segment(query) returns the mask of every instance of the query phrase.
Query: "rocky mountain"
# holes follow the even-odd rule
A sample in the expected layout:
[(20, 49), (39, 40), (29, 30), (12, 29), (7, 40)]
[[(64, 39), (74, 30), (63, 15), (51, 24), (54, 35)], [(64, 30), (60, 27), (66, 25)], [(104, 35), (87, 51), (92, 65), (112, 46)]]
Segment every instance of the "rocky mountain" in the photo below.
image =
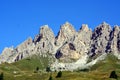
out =
[[(33, 55), (36, 55), (45, 57), (49, 55), (49, 56), (54, 58), (56, 60), (51, 62), (53, 63), (51, 64), (50, 65), (52, 69), (53, 70), (60, 69), (69, 70), (73, 70), (81, 67), (81, 68), (89, 65), (89, 64), (93, 65), (94, 64), (99, 60), (103, 59), (104, 58), (106, 54), (111, 53), (120, 58), (120, 28), (119, 26), (115, 26), (114, 25), (113, 30), (110, 25), (104, 22), (95, 28), (92, 32), (91, 28), (90, 30), (87, 24), (82, 24), (82, 25), (79, 31), (76, 31), (73, 26), (73, 25), (68, 22), (64, 23), (66, 24), (61, 25), (60, 30), (57, 36), (55, 36), (53, 32), (48, 26), (49, 25), (45, 25), (41, 27), (38, 35), (36, 35), (34, 39), (30, 38), (29, 38), (15, 48), (11, 47), (9, 48), (5, 48), (2, 52), (0, 56), (0, 63), (8, 62), (9, 63), (15, 62), (25, 58), (29, 57)], [(89, 59), (90, 58), (94, 58), (92, 57), (97, 56), (96, 59), (88, 64), (87, 63)]]

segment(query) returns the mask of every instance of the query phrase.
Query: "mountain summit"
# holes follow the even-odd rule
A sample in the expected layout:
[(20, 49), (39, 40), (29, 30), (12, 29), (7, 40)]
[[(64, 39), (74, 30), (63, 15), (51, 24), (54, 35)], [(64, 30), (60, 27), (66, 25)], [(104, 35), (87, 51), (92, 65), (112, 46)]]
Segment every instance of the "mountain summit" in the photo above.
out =
[[(98, 56), (100, 57), (96, 59), (98, 60), (104, 57), (106, 54), (111, 53), (120, 58), (120, 27), (118, 26), (114, 26), (114, 28), (112, 30), (110, 25), (104, 22), (95, 28), (93, 32), (91, 29), (90, 30), (87, 24), (83, 24), (78, 32), (74, 29), (73, 25), (68, 22), (67, 22), (61, 26), (60, 30), (56, 38), (53, 32), (49, 27), (48, 25), (45, 25), (40, 28), (40, 32), (36, 35), (34, 39), (30, 38), (29, 38), (15, 48), (11, 47), (9, 48), (5, 48), (0, 56), (0, 63), (9, 62), (7, 63), (12, 63), (28, 57), (31, 57), (32, 55), (36, 55), (45, 57), (49, 55), (50, 57), (54, 58), (54, 61), (49, 65), (51, 66), (53, 70), (59, 69), (60, 67), (65, 70), (73, 70), (77, 68), (82, 67), (81, 65), (86, 65), (89, 58), (93, 58), (94, 56)], [(92, 62), (91, 64), (93, 64)]]

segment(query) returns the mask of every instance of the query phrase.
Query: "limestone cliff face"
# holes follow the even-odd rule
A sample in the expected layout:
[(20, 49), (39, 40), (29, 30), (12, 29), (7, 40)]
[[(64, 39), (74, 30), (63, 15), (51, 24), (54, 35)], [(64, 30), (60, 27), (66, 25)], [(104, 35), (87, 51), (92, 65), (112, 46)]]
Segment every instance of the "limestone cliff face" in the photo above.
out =
[(94, 54), (99, 54), (106, 53), (107, 49), (107, 46), (110, 38), (110, 34), (112, 30), (109, 24), (108, 24), (104, 22), (101, 24), (96, 28), (95, 29), (93, 32), (92, 36), (91, 40), (92, 38), (91, 49), (92, 56), (96, 55)]
[(73, 42), (74, 45), (76, 50), (79, 54), (87, 54), (90, 48), (91, 44), (91, 40), (92, 32), (88, 27), (88, 25), (84, 24), (83, 24), (81, 28), (78, 33), (77, 33)]
[(53, 31), (47, 26), (49, 25), (44, 25), (46, 26), (42, 26), (40, 29), (40, 33), (35, 37), (34, 42), (36, 45), (35, 47), (35, 51), (41, 53), (42, 54), (47, 53), (51, 53), (51, 55), (54, 51), (54, 47), (55, 47), (54, 43), (55, 41), (55, 37)]
[(56, 46), (60, 46), (67, 42), (71, 41), (73, 39), (76, 32), (72, 25), (68, 22), (66, 22), (66, 23), (62, 25), (58, 34), (56, 38), (56, 43), (55, 41), (56, 45)]
[(2, 52), (2, 54), (0, 56), (0, 63), (8, 61), (8, 59), (11, 55), (15, 55), (14, 54), (12, 51), (14, 50), (13, 47), (8, 48), (6, 47)]
[[(62, 43), (61, 44), (63, 45), (59, 48), (59, 49), (56, 54), (56, 58), (57, 58), (63, 61), (64, 62), (71, 62), (71, 60), (77, 60), (81, 58), (82, 56), (86, 56), (89, 50), (91, 40), (92, 32), (88, 27), (88, 26), (84, 24), (83, 26), (82, 24), (82, 27), (79, 32), (76, 32), (72, 25), (71, 25), (68, 23), (67, 23), (63, 26), (61, 27), (64, 28), (60, 30), (60, 34), (59, 36), (58, 34), (58, 39), (57, 41)], [(60, 36), (61, 36), (61, 35), (65, 37), (62, 37), (63, 40), (63, 42), (61, 42), (62, 41)], [(62, 30), (66, 29), (66, 31), (64, 31)]]
[(0, 63), (5, 62), (11, 63), (33, 55), (42, 55), (46, 56), (47, 54), (45, 53), (48, 53), (55, 58), (60, 60), (63, 62), (71, 62), (79, 60), (78, 62), (86, 60), (90, 56), (92, 57), (98, 54), (112, 53), (119, 57), (120, 53), (120, 28), (119, 26), (115, 26), (112, 30), (110, 25), (104, 22), (94, 29), (94, 31), (93, 31), (89, 29), (87, 24), (83, 24), (78, 32), (76, 31), (75, 30), (73, 26), (68, 22), (66, 22), (66, 23), (62, 25), (59, 32), (57, 36), (55, 37), (53, 32), (49, 27), (48, 25), (45, 25), (41, 27), (39, 32), (38, 34), (34, 39), (30, 38), (29, 38), (15, 48), (11, 47), (12, 48), (5, 48), (0, 56)]
[(115, 26), (113, 29), (113, 31), (111, 33), (110, 40), (111, 38), (110, 45), (109, 47), (108, 47), (112, 53), (119, 57), (120, 59), (119, 55), (120, 57), (120, 27), (119, 26)]
[(23, 42), (23, 43), (19, 45), (14, 49), (14, 53), (15, 53), (17, 54), (13, 56), (16, 58), (13, 58), (13, 61), (17, 61), (27, 57), (33, 54), (34, 48), (35, 48), (35, 44), (33, 42), (32, 38), (28, 38), (28, 39)]
[(15, 48), (11, 47), (9, 48), (5, 48), (0, 56), (0, 62), (8, 62), (9, 63), (17, 61), (27, 57), (31, 55), (33, 51), (35, 46), (33, 42), (32, 43), (32, 38), (29, 38)]

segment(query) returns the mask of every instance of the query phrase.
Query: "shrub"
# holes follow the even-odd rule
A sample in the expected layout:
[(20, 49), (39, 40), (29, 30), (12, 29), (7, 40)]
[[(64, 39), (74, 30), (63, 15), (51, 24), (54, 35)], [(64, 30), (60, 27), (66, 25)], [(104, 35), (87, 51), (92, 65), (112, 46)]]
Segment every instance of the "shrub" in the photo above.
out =
[(39, 73), (36, 71), (34, 71), (34, 73)]
[(59, 71), (56, 77), (57, 78), (63, 77), (62, 76), (62, 71)]
[(4, 74), (2, 72), (0, 75), (0, 80), (4, 80), (3, 77), (4, 79)]
[(36, 67), (36, 71), (39, 71), (39, 67)]
[(50, 76), (48, 80), (53, 80), (52, 76), (50, 74)]
[(79, 71), (88, 72), (89, 72), (89, 69), (85, 68), (86, 69), (82, 69)]
[(51, 70), (49, 66), (47, 67), (46, 68), (46, 72), (51, 72)]
[(39, 67), (36, 67), (35, 71), (34, 72), (34, 73), (38, 73), (39, 69)]
[(109, 78), (112, 78), (117, 79), (118, 77), (115, 71), (112, 71)]

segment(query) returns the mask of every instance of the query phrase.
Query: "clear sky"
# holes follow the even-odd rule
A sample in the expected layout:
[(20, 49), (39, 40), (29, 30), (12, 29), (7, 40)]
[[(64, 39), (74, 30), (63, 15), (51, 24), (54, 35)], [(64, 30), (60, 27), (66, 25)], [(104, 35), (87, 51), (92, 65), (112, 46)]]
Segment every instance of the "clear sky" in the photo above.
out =
[(120, 25), (120, 0), (0, 0), (0, 54), (4, 47), (9, 47), (13, 45), (14, 47), (22, 42), (31, 36), (33, 38), (38, 34), (40, 26), (47, 24), (48, 24), (51, 29), (53, 30), (55, 35), (57, 34), (60, 28), (60, 25), (66, 22), (67, 21), (71, 23), (74, 27), (78, 31), (82, 24), (88, 24), (89, 27), (93, 29), (97, 26), (104, 21), (105, 21), (111, 25), (112, 26), (118, 24), (116, 25)]

